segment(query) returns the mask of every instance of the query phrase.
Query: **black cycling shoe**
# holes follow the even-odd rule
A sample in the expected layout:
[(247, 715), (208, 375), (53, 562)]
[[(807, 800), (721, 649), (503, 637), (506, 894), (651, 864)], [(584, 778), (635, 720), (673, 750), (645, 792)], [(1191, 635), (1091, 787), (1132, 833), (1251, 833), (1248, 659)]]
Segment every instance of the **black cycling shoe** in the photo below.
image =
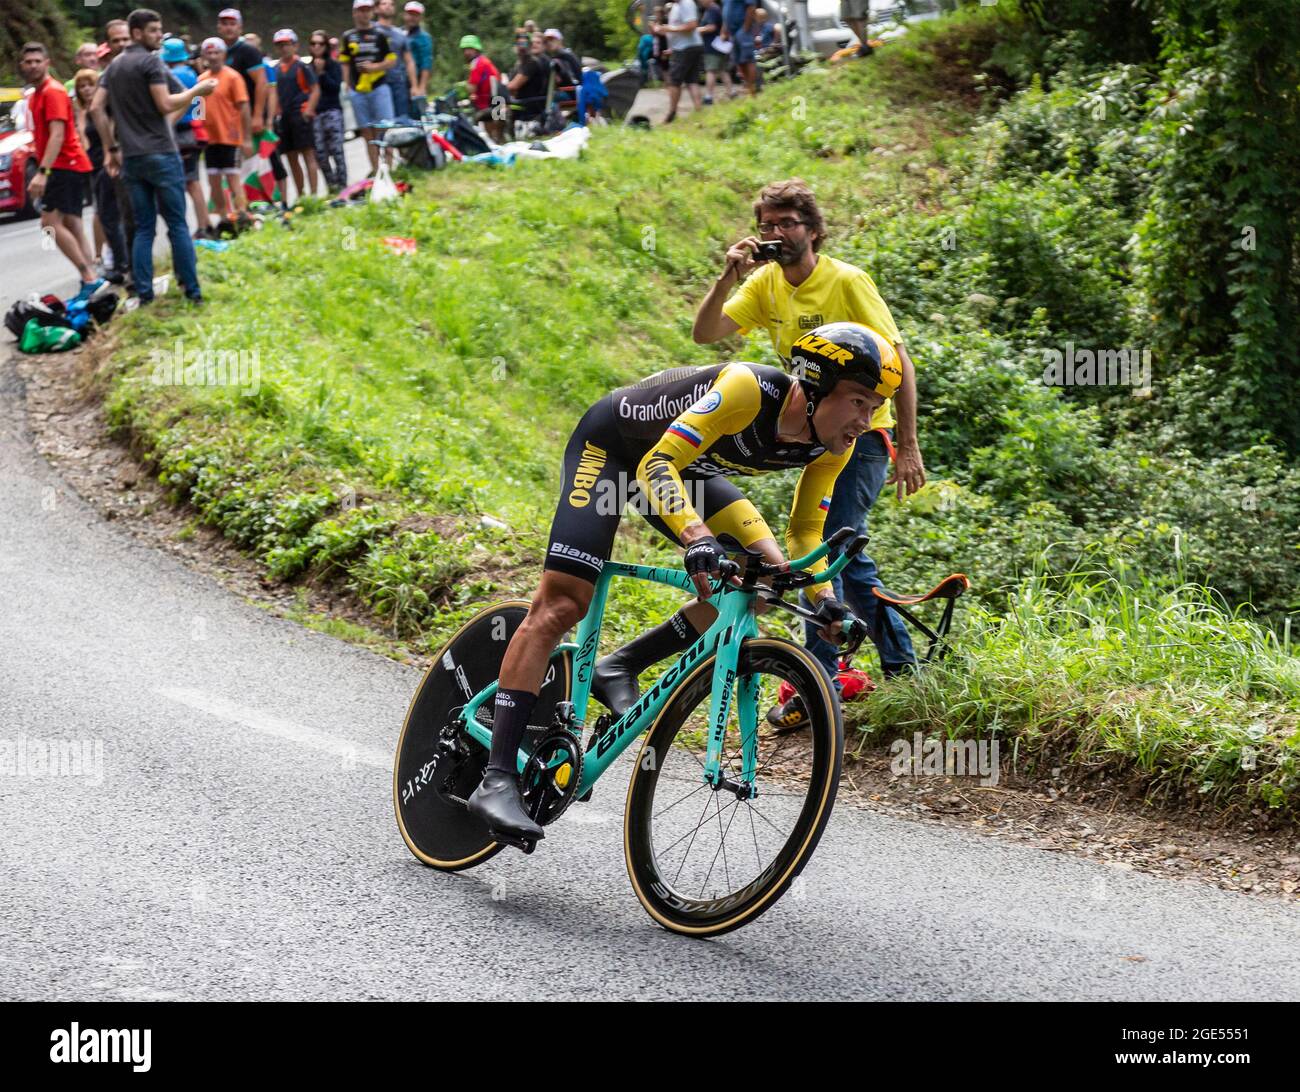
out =
[(773, 707), (769, 711), (766, 716), (767, 722), (780, 732), (791, 732), (805, 728), (811, 723), (801, 696), (795, 694), (784, 703)]
[(625, 651), (619, 649), (595, 663), (590, 693), (618, 719), (639, 699), (639, 687), (634, 666), (627, 663), (621, 654)]
[(531, 819), (523, 809), (517, 776), (488, 766), (485, 770), (480, 784), (467, 801), (467, 810), (484, 821), (494, 839), (523, 847), (544, 837), (543, 828)]
[(682, 612), (678, 611), (668, 619), (598, 661), (594, 666), (591, 694), (619, 718), (640, 698), (638, 676), (648, 668), (672, 655), (685, 652), (699, 638), (693, 626)]

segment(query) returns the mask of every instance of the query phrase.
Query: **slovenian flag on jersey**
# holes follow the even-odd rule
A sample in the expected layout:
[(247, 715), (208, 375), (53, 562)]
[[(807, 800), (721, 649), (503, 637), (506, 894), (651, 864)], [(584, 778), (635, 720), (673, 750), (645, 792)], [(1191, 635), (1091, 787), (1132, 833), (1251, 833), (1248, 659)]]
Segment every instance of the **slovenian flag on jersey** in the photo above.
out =
[(667, 432), (678, 437), (683, 439), (692, 446), (698, 448), (702, 442), (702, 435), (681, 422), (675, 422), (668, 427)]
[(823, 511), (828, 512), (830, 507), (831, 500), (831, 496), (825, 496), (820, 500), (819, 508)]

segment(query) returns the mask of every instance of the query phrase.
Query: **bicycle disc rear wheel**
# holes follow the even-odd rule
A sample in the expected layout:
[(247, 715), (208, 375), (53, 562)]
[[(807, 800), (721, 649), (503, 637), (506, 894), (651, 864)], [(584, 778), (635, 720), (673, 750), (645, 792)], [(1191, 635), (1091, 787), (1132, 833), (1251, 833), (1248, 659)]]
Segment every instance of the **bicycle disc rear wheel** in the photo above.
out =
[[(461, 729), (455, 729), (455, 713), (475, 694), (498, 678), (505, 650), (530, 608), (526, 601), (507, 601), (488, 608), (466, 622), (438, 653), (412, 699), (398, 743), (394, 766), (394, 804), (399, 831), (411, 852), (424, 863), (444, 871), (460, 871), (483, 863), (504, 847), (491, 838), (485, 824), (466, 810), (463, 803), (479, 784), (489, 751)], [(568, 699), (571, 688), (571, 657), (567, 653), (553, 658), (532, 719), (541, 729), (530, 728), (523, 745), (550, 726), (556, 702)], [(440, 745), (445, 731), (456, 739), (460, 754), (449, 753)], [(492, 706), (489, 702), (479, 714), (490, 717)]]
[[(650, 915), (668, 930), (695, 936), (719, 935), (750, 922), (769, 909), (797, 877), (813, 853), (831, 813), (839, 781), (844, 746), (840, 708), (825, 670), (801, 647), (780, 638), (756, 638), (744, 642), (723, 749), (721, 773), (733, 783), (744, 784), (739, 715), (745, 701), (758, 725), (753, 798), (725, 788), (716, 791), (702, 780), (715, 661), (710, 656), (689, 675), (647, 733), (631, 777), (625, 819), (625, 857), (633, 889)], [(793, 685), (807, 707), (811, 726), (797, 735), (778, 735), (762, 716), (783, 680)]]

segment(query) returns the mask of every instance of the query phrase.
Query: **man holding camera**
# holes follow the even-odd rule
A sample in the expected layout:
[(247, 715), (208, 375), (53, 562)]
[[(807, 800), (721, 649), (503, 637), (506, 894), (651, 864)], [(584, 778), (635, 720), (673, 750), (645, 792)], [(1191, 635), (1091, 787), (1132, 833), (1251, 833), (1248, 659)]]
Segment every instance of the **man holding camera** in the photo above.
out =
[[(837, 478), (825, 526), (830, 533), (846, 525), (864, 531), (867, 514), (884, 484), (896, 484), (899, 499), (920, 489), (926, 479), (917, 437), (915, 371), (890, 313), (868, 273), (847, 263), (819, 254), (827, 230), (811, 189), (801, 180), (792, 179), (766, 185), (753, 205), (759, 234), (744, 237), (727, 251), (725, 269), (701, 303), (692, 329), (695, 342), (703, 344), (759, 328), (767, 330), (777, 353), (787, 362), (795, 339), (825, 323), (848, 321), (869, 326), (895, 346), (904, 371), (898, 394), (875, 413), (869, 430), (858, 439), (851, 459)], [(870, 589), (882, 584), (873, 560), (864, 552), (852, 561), (836, 582), (835, 595), (869, 624), (886, 678), (914, 668), (915, 658), (907, 628), (890, 610), (880, 608)], [(797, 696), (769, 713), (768, 720), (777, 727), (795, 730), (808, 722)], [(810, 631), (807, 635), (809, 648), (835, 678), (839, 669), (836, 649)], [(888, 478), (891, 453), (895, 462), (894, 475)], [(897, 424), (892, 410), (897, 401)]]

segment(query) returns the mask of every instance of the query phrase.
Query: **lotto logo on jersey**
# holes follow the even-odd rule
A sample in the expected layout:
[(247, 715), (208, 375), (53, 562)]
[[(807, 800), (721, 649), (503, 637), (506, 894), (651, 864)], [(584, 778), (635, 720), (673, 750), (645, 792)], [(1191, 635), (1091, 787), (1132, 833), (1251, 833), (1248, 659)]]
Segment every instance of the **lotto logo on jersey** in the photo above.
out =
[(701, 415), (710, 413), (714, 411), (721, 405), (722, 399), (722, 394), (718, 391), (711, 392), (691, 406), (688, 412)]
[(692, 446), (698, 448), (702, 443), (702, 435), (688, 426), (680, 422), (675, 422), (666, 429), (667, 433), (678, 437), (684, 440)]

